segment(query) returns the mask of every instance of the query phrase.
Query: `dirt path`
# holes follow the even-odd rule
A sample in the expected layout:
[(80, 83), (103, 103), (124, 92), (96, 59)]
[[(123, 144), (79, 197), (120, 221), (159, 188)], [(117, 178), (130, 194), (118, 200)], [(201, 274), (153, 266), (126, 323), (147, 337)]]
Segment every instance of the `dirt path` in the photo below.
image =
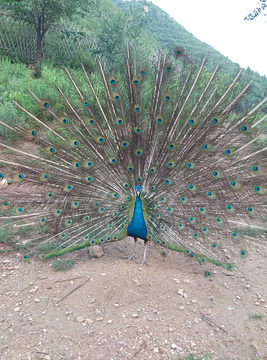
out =
[[(33, 259), (30, 264), (20, 261), (20, 253), (1, 254), (0, 301), (0, 360), (70, 359), (91, 360), (119, 360), (134, 359), (138, 360), (159, 359), (175, 360), (184, 359), (191, 353), (197, 357), (210, 354), (207, 359), (229, 360), (233, 359), (248, 360), (267, 360), (267, 255), (259, 248), (250, 249), (249, 255), (230, 276), (225, 270), (215, 267), (210, 268), (216, 272), (212, 278), (206, 278), (202, 275), (206, 269), (183, 255), (171, 253), (164, 260), (154, 248), (150, 248), (148, 254), (149, 266), (145, 266), (140, 270), (135, 262), (126, 263), (120, 256), (130, 253), (133, 245), (131, 241), (123, 241), (116, 244), (107, 244), (104, 248), (105, 255), (98, 259), (88, 259), (86, 251), (78, 251), (68, 254), (63, 258), (76, 260), (75, 267), (65, 272), (54, 272), (51, 266), (53, 260), (43, 262)], [(56, 302), (78, 285), (85, 283), (69, 295), (56, 305)], [(138, 257), (142, 257), (143, 246), (141, 241), (138, 247)], [(262, 314), (264, 318), (252, 319), (252, 314)]]

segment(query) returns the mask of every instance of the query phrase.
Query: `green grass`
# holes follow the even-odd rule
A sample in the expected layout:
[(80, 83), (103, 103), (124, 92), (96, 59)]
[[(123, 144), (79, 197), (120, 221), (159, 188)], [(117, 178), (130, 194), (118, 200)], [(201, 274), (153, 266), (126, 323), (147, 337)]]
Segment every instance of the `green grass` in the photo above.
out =
[(65, 271), (69, 269), (74, 267), (75, 261), (71, 260), (57, 260), (53, 262), (52, 266), (55, 272), (56, 271)]
[(209, 354), (198, 356), (198, 357), (192, 354), (187, 355), (184, 360), (203, 360), (208, 359), (212, 360), (211, 356), (210, 358), (211, 354), (212, 353), (207, 353)]
[(255, 314), (251, 314), (250, 317), (252, 319), (263, 319), (264, 315), (259, 313), (253, 313)]

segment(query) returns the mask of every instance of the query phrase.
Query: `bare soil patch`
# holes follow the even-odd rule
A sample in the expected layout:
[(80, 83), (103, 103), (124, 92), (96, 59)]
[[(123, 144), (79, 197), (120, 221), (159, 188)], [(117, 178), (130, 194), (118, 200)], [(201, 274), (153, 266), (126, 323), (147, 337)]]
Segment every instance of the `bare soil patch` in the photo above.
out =
[[(55, 272), (51, 266), (53, 260), (43, 261), (34, 258), (29, 264), (21, 261), (21, 254), (14, 252), (1, 254), (0, 299), (0, 356), (2, 360), (68, 359), (87, 360), (119, 360), (134, 359), (139, 360), (158, 359), (176, 360), (185, 359), (191, 352), (196, 358), (207, 355), (206, 359), (229, 360), (267, 360), (267, 277), (266, 252), (256, 246), (250, 249), (249, 256), (238, 264), (238, 268), (231, 273), (215, 266), (210, 269), (215, 273), (212, 278), (203, 277), (206, 268), (180, 254), (171, 253), (164, 259), (152, 246), (148, 252), (148, 262), (150, 266), (144, 266), (140, 271), (137, 263), (132, 262), (126, 263), (122, 256), (131, 253), (134, 241), (129, 238), (115, 244), (104, 245), (104, 256), (98, 259), (89, 259), (85, 250), (67, 254), (60, 259), (71, 259), (76, 261), (75, 267), (65, 272)], [(142, 259), (143, 243), (141, 240), (138, 244), (138, 257)], [(56, 302), (70, 292), (61, 302)], [(84, 284), (72, 292), (74, 288), (80, 284)], [(260, 315), (253, 319), (251, 315)]]

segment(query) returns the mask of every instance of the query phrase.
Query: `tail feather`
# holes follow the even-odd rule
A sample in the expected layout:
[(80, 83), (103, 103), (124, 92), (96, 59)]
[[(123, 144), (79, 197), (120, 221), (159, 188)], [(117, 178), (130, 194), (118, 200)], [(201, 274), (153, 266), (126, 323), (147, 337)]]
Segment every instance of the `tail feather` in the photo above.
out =
[(42, 259), (106, 241), (117, 241), (127, 236), (127, 227), (132, 216), (136, 185), (142, 185), (142, 202), (148, 229), (147, 239), (164, 248), (184, 253), (202, 263), (210, 262), (232, 270), (232, 265), (227, 264), (228, 251), (246, 257), (245, 243), (250, 242), (266, 246), (266, 149), (266, 139), (259, 133), (258, 126), (262, 126), (267, 116), (264, 111), (267, 98), (261, 100), (248, 111), (245, 96), (254, 84), (250, 82), (242, 87), (238, 83), (242, 70), (228, 83), (221, 79), (218, 65), (211, 74), (205, 67), (205, 59), (199, 67), (195, 64), (184, 66), (183, 51), (176, 50), (175, 54), (167, 57), (161, 52), (157, 55), (157, 61), (150, 62), (135, 57), (129, 45), (126, 50), (125, 68), (118, 74), (113, 74), (109, 64), (103, 64), (100, 59), (96, 60), (98, 67), (90, 75), (83, 65), (78, 77), (65, 68), (67, 81), (62, 87), (56, 86), (61, 101), (55, 104), (51, 101), (41, 99), (30, 90), (31, 95), (39, 105), (39, 115), (33, 114), (15, 100), (16, 107), (31, 119), (29, 127), (17, 124), (13, 121), (0, 123), (19, 140), (13, 143), (3, 137), (0, 144), (2, 152), (0, 162), (3, 168), (2, 178), (6, 177), (12, 185), (1, 191), (5, 198), (1, 205), (1, 228), (35, 229), (35, 233), (30, 235), (25, 244), (30, 251), (39, 253), (48, 248)]

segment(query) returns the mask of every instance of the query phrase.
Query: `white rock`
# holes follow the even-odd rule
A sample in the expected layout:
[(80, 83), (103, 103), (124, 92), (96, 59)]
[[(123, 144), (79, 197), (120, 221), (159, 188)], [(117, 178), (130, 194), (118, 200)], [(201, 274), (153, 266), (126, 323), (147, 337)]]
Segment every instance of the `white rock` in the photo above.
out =
[(84, 317), (82, 316), (78, 316), (76, 319), (78, 323), (82, 323), (84, 321)]
[(37, 291), (38, 287), (39, 286), (36, 286), (30, 290), (29, 289), (29, 293), (35, 293)]

